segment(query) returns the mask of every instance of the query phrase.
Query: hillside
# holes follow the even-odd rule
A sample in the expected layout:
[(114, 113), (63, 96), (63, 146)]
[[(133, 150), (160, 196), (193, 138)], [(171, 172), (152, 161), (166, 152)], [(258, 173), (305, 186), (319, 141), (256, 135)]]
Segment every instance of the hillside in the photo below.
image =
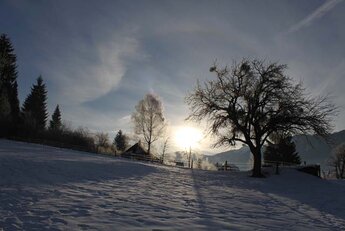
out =
[(251, 159), (251, 153), (248, 147), (244, 146), (244, 147), (234, 150), (223, 152), (211, 156), (207, 156), (207, 158), (210, 162), (215, 163), (223, 163), (227, 161), (236, 165), (242, 170), (246, 170), (250, 169), (251, 165), (250, 163)]
[(327, 181), (290, 169), (282, 169), (281, 176), (273, 175), (264, 179), (250, 178), (246, 172), (213, 172), (184, 169), (131, 161), (50, 147), (4, 140), (0, 140), (0, 230), (131, 230), (136, 229), (155, 230), (183, 230), (187, 228), (194, 230), (283, 230), (340, 230), (345, 228), (345, 187), (342, 181)]
[[(332, 153), (332, 149), (336, 146), (345, 141), (345, 130), (337, 132), (330, 135), (329, 143), (322, 139), (315, 136), (294, 136), (293, 139), (296, 145), (296, 149), (301, 157), (302, 161), (306, 161), (308, 165), (309, 164), (321, 164), (322, 167), (327, 168), (328, 166), (327, 162)], [(250, 161), (251, 155), (250, 151), (248, 147), (242, 147), (242, 148), (225, 152), (219, 153), (213, 156), (208, 156), (208, 161), (215, 163), (221, 163), (227, 160), (229, 162), (233, 163), (237, 165), (242, 169), (249, 169), (251, 166)]]

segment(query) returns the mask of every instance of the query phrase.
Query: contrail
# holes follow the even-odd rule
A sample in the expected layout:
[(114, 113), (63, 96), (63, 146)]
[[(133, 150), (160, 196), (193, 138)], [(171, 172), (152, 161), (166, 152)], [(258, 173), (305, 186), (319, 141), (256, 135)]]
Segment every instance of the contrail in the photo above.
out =
[(318, 19), (319, 18), (320, 18), (332, 9), (338, 4), (344, 0), (327, 0), (326, 2), (319, 7), (313, 12), (301, 21), (298, 23), (294, 25), (286, 32), (287, 34), (290, 33), (295, 32), (301, 29), (301, 28), (309, 26), (313, 21)]

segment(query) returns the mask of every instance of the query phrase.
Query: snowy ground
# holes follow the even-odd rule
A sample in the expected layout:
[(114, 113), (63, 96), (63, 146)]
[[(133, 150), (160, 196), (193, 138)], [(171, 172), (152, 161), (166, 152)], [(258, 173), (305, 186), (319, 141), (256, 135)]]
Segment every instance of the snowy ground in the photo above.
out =
[(289, 169), (283, 170), (280, 176), (273, 175), (265, 179), (249, 178), (246, 173), (212, 172), (175, 168), (135, 162), (49, 147), (4, 140), (0, 140), (0, 230), (126, 230), (142, 229), (147, 230), (184, 230), (188, 228), (195, 230), (307, 230), (345, 230), (345, 186), (344, 182), (323, 180)]

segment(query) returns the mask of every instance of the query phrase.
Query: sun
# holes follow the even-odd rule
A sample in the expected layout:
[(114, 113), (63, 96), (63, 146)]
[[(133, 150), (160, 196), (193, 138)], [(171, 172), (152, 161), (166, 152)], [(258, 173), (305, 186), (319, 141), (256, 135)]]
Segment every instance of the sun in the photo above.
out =
[(181, 127), (176, 130), (175, 135), (175, 144), (181, 148), (195, 148), (199, 146), (199, 143), (202, 138), (202, 133), (199, 129), (191, 127), (185, 126), (187, 127)]

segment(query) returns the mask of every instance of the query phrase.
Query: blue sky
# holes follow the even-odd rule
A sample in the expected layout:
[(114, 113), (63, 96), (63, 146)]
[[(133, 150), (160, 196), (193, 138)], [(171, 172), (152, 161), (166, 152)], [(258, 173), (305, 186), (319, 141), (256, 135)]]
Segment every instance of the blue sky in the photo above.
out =
[[(345, 0), (303, 0), (219, 1), (164, 0), (148, 1), (115, 1), (39, 0), (35, 1), (3, 0), (0, 4), (0, 33), (7, 33), (12, 40), (18, 59), (18, 75), (20, 101), (24, 100), (36, 78), (41, 74), (47, 85), (49, 110), (51, 114), (56, 104), (60, 104), (64, 119), (75, 127), (80, 126), (88, 127), (92, 131), (104, 131), (112, 134), (121, 129), (128, 133), (132, 132), (130, 117), (135, 105), (147, 92), (153, 92), (159, 95), (164, 102), (166, 115), (172, 131), (178, 127), (186, 124), (184, 120), (188, 114), (188, 109), (184, 102), (185, 95), (193, 89), (197, 80), (212, 78), (212, 74), (208, 72), (210, 66), (216, 59), (221, 66), (246, 57), (263, 59), (288, 64), (288, 74), (297, 81), (302, 80), (307, 90), (313, 94), (332, 94), (334, 101), (340, 108), (340, 115), (335, 119), (336, 131), (345, 129), (345, 43)], [(208, 141), (205, 139), (203, 149), (207, 149)]]

